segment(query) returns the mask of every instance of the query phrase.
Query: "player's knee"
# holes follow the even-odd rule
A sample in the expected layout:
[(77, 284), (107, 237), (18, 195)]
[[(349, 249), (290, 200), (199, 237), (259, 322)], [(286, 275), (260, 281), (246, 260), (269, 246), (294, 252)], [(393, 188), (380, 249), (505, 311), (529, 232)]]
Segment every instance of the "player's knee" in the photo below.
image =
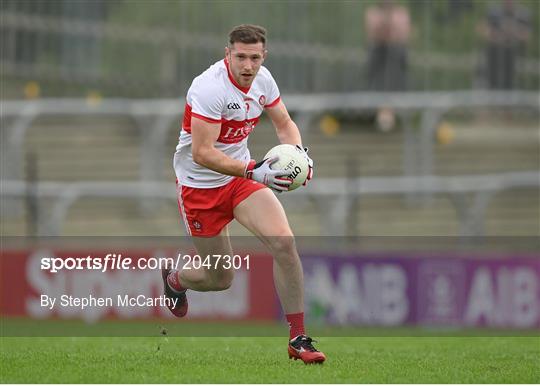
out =
[(284, 255), (286, 256), (291, 255), (295, 252), (296, 246), (294, 237), (290, 231), (284, 232), (277, 236), (273, 236), (267, 239), (268, 244), (274, 255)]

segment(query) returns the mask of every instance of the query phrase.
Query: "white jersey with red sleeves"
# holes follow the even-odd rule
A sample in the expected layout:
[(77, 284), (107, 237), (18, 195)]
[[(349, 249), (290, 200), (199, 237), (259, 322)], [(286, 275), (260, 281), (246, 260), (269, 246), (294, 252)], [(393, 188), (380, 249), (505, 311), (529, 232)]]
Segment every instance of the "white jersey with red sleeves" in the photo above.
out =
[(265, 107), (275, 106), (281, 98), (275, 81), (266, 67), (261, 66), (250, 88), (241, 87), (231, 75), (226, 60), (221, 60), (210, 67), (200, 75), (194, 79), (187, 95), (183, 122), (178, 144), (174, 158), (174, 169), (180, 185), (198, 188), (212, 188), (222, 186), (230, 182), (233, 177), (219, 173), (199, 165), (193, 161), (191, 143), (191, 118), (196, 117), (208, 122), (221, 124), (221, 131), (214, 147), (232, 158), (246, 162), (250, 161), (250, 154), (247, 146), (248, 136), (259, 122), (259, 118)]

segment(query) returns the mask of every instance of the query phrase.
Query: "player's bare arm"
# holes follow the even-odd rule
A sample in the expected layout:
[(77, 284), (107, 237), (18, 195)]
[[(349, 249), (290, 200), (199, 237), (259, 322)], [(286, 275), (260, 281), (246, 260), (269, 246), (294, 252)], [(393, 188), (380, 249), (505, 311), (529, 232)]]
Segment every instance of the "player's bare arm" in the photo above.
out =
[(192, 116), (192, 150), (193, 160), (200, 165), (215, 171), (227, 175), (243, 177), (247, 163), (233, 159), (214, 147), (214, 145), (218, 138), (220, 133), (221, 127), (219, 123), (210, 123)]
[(266, 111), (272, 122), (276, 130), (277, 135), (281, 143), (296, 145), (302, 145), (301, 136), (298, 128), (294, 121), (291, 118), (286, 107), (282, 101), (281, 101), (274, 106), (266, 108)]

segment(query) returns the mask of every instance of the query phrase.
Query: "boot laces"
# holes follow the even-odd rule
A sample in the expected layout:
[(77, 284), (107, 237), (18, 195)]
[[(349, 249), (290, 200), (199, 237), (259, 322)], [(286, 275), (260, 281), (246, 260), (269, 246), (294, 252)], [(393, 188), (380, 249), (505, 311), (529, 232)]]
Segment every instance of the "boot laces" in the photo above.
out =
[(319, 351), (315, 349), (312, 344), (314, 342), (318, 342), (310, 337), (303, 335), (302, 335), (295, 339), (295, 341), (291, 344), (294, 346), (298, 348), (302, 347), (303, 348), (307, 351), (313, 352), (317, 352)]

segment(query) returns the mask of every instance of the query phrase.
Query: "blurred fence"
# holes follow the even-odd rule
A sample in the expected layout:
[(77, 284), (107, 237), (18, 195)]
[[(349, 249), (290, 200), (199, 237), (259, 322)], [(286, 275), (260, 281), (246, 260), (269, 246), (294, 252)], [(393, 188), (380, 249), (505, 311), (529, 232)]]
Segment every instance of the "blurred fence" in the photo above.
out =
[[(172, 97), (184, 94), (193, 78), (210, 64), (220, 59), (226, 42), (226, 35), (233, 25), (249, 22), (267, 26), (270, 36), (268, 65), (279, 82), (282, 91), (301, 93), (362, 90), (367, 87), (366, 73), (367, 41), (364, 25), (364, 14), (373, 1), (257, 1), (192, 1), (80, 0), (76, 1), (64, 0), (47, 1), (3, 0), (1, 4), (2, 17), (0, 21), (2, 51), (1, 68), (5, 97), (20, 96), (21, 82), (32, 80), (40, 83), (42, 94), (50, 96), (81, 95), (92, 89), (109, 96)], [(410, 51), (409, 88), (415, 90), (445, 90), (483, 87), (485, 65), (483, 43), (476, 30), (489, 8), (499, 3), (494, 1), (450, 0), (430, 1), (410, 0), (397, 2), (406, 6), (410, 13), (412, 28)], [(539, 3), (531, 0), (519, 2), (531, 15), (531, 34), (517, 64), (517, 89), (538, 89), (539, 81), (538, 25)]]
[[(537, 171), (485, 175), (438, 177), (433, 176), (413, 177), (367, 177), (354, 179), (332, 178), (320, 178), (312, 182), (309, 190), (302, 190), (281, 199), (284, 203), (301, 203), (307, 199), (315, 200), (322, 224), (335, 236), (346, 236), (351, 222), (352, 210), (362, 196), (373, 195), (434, 194), (444, 194), (450, 197), (459, 221), (459, 236), (483, 236), (485, 232), (485, 212), (493, 197), (501, 191), (524, 187), (536, 189), (540, 188), (540, 182)], [(169, 183), (120, 182), (38, 183), (4, 180), (2, 190), (4, 200), (11, 198), (27, 198), (30, 193), (31, 198), (40, 200), (49, 199), (54, 203), (49, 213), (40, 213), (36, 234), (40, 236), (60, 236), (70, 208), (80, 199), (86, 197), (103, 197), (108, 198), (119, 197), (125, 199), (133, 198), (141, 200), (141, 204), (149, 203), (148, 199), (171, 200), (176, 202), (177, 198)], [(472, 193), (473, 198), (469, 204), (466, 199)]]
[[(491, 107), (524, 108), (538, 114), (539, 94), (534, 92), (453, 91), (444, 93), (430, 92), (380, 93), (374, 92), (309, 94), (293, 94), (285, 96), (288, 109), (295, 116), (295, 120), (305, 132), (311, 127), (314, 119), (328, 112), (369, 112), (375, 110), (380, 106), (385, 106), (395, 109), (401, 116), (404, 128), (403, 159), (403, 171), (405, 175), (431, 175), (433, 170), (433, 151), (434, 133), (444, 114), (454, 109), (473, 109)], [(143, 181), (155, 181), (155, 172), (163, 163), (166, 145), (168, 129), (173, 122), (181, 122), (183, 100), (167, 99), (141, 100), (119, 99), (106, 100), (78, 99), (46, 99), (35, 101), (3, 101), (0, 118), (13, 118), (13, 122), (5, 121), (2, 130), (4, 141), (2, 148), (2, 160), (8, 166), (3, 177), (19, 179), (22, 175), (23, 141), (34, 120), (41, 116), (93, 115), (100, 116), (129, 116), (137, 122), (140, 130), (142, 162), (139, 178)], [(416, 126), (413, 117), (417, 112), (421, 117)], [(149, 117), (151, 121), (142, 120)]]
[[(11, 204), (11, 212), (15, 212), (13, 203), (23, 198), (55, 200), (50, 213), (39, 215), (38, 235), (59, 235), (71, 205), (82, 197), (117, 197), (139, 199), (143, 213), (153, 212), (158, 200), (175, 200), (174, 192), (170, 183), (160, 183), (157, 172), (163, 166), (168, 132), (171, 123), (180, 121), (181, 103), (176, 100), (139, 100), (119, 99), (98, 101), (71, 99), (45, 99), (36, 101), (4, 101), (0, 115), (5, 123), (12, 122), (2, 128), (2, 185), (3, 205)], [(326, 112), (372, 110), (384, 103), (404, 116), (403, 177), (319, 178), (310, 185), (309, 191), (300, 191), (283, 198), (286, 202), (306, 197), (315, 202), (325, 229), (331, 229), (334, 235), (345, 235), (354, 213), (353, 209), (362, 195), (404, 195), (411, 201), (427, 202), (435, 194), (444, 194), (450, 197), (459, 222), (459, 234), (466, 236), (483, 234), (485, 211), (495, 194), (508, 189), (523, 187), (537, 189), (540, 185), (537, 170), (483, 175), (441, 177), (433, 176), (433, 151), (434, 133), (442, 116), (453, 108), (472, 109), (483, 107), (527, 108), (536, 112), (538, 108), (538, 94), (533, 92), (489, 92), (458, 91), (442, 93), (353, 93), (309, 95), (290, 95), (286, 97), (289, 108), (303, 122), (300, 127), (309, 128), (313, 117)], [(94, 182), (83, 181), (75, 183), (24, 182), (23, 177), (24, 151), (23, 142), (34, 119), (45, 116), (128, 116), (139, 123), (141, 166), (137, 182), (126, 183)], [(414, 126), (411, 116), (420, 112), (419, 127)], [(466, 198), (471, 194), (473, 198), (470, 204)], [(7, 213), (7, 207), (3, 207), (3, 212)]]

